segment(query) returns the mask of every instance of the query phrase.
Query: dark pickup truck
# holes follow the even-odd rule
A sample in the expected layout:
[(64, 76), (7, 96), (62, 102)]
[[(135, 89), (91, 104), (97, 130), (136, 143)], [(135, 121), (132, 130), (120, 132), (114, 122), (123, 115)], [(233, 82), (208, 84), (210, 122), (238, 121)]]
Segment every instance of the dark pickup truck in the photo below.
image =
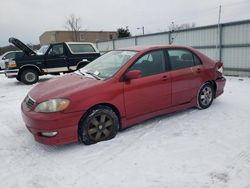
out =
[(48, 46), (42, 46), (42, 51), (35, 52), (19, 40), (15, 38), (10, 38), (9, 42), (13, 44), (24, 52), (24, 55), (6, 62), (6, 68), (5, 73), (6, 77), (11, 78), (15, 78), (25, 84), (31, 84), (35, 83), (39, 80), (39, 76), (49, 74), (56, 74), (72, 72), (81, 68), (101, 55), (92, 43), (72, 42), (67, 42), (51, 44)]

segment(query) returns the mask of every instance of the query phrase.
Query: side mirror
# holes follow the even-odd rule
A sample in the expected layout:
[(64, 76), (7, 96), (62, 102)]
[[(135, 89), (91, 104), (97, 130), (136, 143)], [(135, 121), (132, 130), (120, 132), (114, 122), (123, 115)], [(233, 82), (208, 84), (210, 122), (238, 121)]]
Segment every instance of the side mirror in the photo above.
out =
[(125, 80), (129, 80), (136, 79), (141, 77), (141, 71), (139, 70), (134, 70), (127, 72), (125, 75)]
[(3, 60), (7, 59), (6, 58), (5, 55), (2, 59)]

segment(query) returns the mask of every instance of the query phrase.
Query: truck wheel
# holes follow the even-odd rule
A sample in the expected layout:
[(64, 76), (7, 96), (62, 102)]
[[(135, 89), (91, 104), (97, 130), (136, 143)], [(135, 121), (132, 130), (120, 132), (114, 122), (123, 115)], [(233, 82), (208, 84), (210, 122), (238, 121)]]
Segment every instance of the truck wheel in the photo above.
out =
[(32, 69), (26, 69), (22, 71), (21, 74), (21, 80), (23, 83), (28, 85), (36, 83), (38, 80), (38, 72), (36, 70)]
[(21, 80), (20, 76), (17, 76), (16, 79), (17, 81), (21, 81)]

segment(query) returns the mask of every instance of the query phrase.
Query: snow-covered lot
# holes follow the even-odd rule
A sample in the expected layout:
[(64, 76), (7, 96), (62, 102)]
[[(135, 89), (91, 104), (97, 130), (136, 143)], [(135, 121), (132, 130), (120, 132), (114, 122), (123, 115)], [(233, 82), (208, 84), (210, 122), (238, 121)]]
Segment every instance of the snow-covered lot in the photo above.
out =
[(225, 187), (236, 188), (250, 188), (250, 78), (243, 78), (227, 77), (225, 92), (222, 96), (215, 100), (212, 106), (206, 110), (191, 109), (155, 118), (147, 121), (121, 132), (112, 140), (89, 146), (78, 144), (73, 144), (61, 146), (47, 146), (35, 142), (32, 135), (27, 130), (22, 120), (20, 110), (20, 104), (27, 93), (33, 86), (27, 86), (12, 79), (7, 79), (0, 73), (0, 187), (61, 187), (85, 187), (116, 188), (120, 187), (151, 188), (211, 188), (216, 187), (221, 188)]

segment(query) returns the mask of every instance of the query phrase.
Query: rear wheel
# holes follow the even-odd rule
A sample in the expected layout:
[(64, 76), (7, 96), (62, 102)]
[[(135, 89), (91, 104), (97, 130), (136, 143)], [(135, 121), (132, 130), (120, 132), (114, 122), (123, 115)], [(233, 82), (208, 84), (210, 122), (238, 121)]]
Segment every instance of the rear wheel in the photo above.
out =
[(36, 70), (32, 69), (26, 69), (22, 71), (20, 76), (21, 80), (23, 83), (28, 85), (36, 83), (38, 80), (38, 72)]
[(209, 83), (205, 83), (201, 88), (198, 95), (198, 108), (202, 109), (206, 109), (207, 108), (212, 104), (214, 96), (214, 90), (213, 86)]
[(96, 143), (102, 141), (111, 139), (115, 137), (118, 131), (119, 127), (119, 120), (115, 112), (109, 107), (101, 105), (98, 106), (92, 109), (84, 116), (79, 125), (79, 135), (80, 139), (84, 144), (88, 145)]

